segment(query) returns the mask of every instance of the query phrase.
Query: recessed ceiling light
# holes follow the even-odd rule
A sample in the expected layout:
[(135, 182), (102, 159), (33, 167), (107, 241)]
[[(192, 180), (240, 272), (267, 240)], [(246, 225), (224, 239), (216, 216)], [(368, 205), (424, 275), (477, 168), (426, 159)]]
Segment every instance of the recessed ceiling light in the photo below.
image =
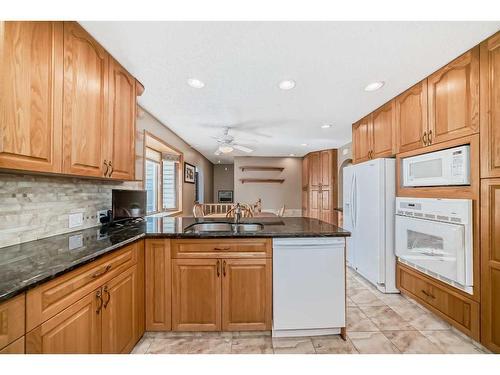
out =
[(221, 160), (218, 160), (217, 163), (220, 164), (221, 162)]
[(289, 154), (289, 156), (294, 157), (295, 155), (296, 154), (293, 153)]
[(326, 129), (331, 127), (333, 125), (327, 124), (325, 124), (321, 126), (321, 128)]
[(302, 143), (301, 146), (308, 146), (308, 144), (306, 143)]
[(383, 81), (376, 81), (378, 82), (373, 82), (367, 85), (364, 90), (368, 92), (375, 91), (379, 89), (384, 86), (385, 82)]
[(195, 88), (199, 89), (204, 87), (205, 85), (203, 82), (197, 79), (193, 78), (189, 78), (187, 81), (187, 84), (192, 87)]
[(296, 84), (294, 80), (284, 80), (279, 83), (279, 88), (283, 90), (289, 90), (294, 88)]

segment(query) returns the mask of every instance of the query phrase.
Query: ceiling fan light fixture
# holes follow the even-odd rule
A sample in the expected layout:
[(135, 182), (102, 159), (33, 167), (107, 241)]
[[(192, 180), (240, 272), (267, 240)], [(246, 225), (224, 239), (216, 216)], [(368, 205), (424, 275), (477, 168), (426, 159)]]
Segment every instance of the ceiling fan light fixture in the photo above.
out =
[(233, 151), (233, 147), (228, 145), (223, 145), (219, 147), (219, 149), (222, 153), (226, 154), (231, 152)]
[(296, 84), (294, 80), (284, 80), (279, 83), (279, 88), (282, 90), (289, 90), (294, 88)]
[(187, 78), (187, 83), (190, 87), (200, 89), (204, 87), (205, 86), (204, 82), (195, 78), (189, 78), (188, 80)]
[(378, 81), (370, 83), (364, 88), (365, 91), (370, 92), (375, 91), (379, 89), (384, 86), (385, 82), (383, 81)]

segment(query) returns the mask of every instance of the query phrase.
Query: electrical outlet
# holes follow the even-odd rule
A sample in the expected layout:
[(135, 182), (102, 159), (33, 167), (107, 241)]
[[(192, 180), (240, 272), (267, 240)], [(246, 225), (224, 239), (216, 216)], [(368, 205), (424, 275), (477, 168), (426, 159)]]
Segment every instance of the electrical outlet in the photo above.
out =
[(107, 211), (109, 210), (98, 210), (97, 213), (97, 224), (101, 224), (101, 220), (100, 222), (101, 217), (106, 217), (107, 215)]
[(79, 212), (81, 213), (77, 213), (69, 214), (69, 225), (68, 223), (69, 228), (72, 228), (80, 226), (83, 224), (83, 213)]
[(69, 236), (68, 246), (70, 250), (74, 250), (83, 247), (83, 236), (82, 234), (78, 234), (78, 235)]

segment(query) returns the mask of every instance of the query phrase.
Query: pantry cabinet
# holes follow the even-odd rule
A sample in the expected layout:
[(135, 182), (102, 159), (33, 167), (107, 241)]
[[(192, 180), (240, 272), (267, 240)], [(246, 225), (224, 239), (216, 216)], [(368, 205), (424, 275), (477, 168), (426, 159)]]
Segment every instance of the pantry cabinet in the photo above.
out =
[(397, 152), (401, 153), (421, 148), (425, 146), (424, 140), (424, 134), (427, 134), (428, 130), (427, 101), (427, 78), (417, 84), (394, 99), (395, 124), (396, 144)]
[(428, 77), (428, 123), (429, 129), (426, 136), (427, 144), (435, 144), (477, 133), (479, 129), (479, 45), (467, 52)]
[(63, 86), (62, 82), (63, 60), (63, 22), (1, 21), (0, 27), (0, 168), (4, 168), (29, 171), (57, 173), (61, 172), (62, 142), (62, 102)]
[(500, 179), (495, 178), (493, 179), (482, 179), (481, 184), (481, 290), (481, 342), (492, 351), (496, 352), (500, 352), (500, 326), (499, 322), (500, 310), (500, 202)]
[(481, 178), (496, 177), (500, 177), (500, 83), (500, 31), (492, 37), (480, 44), (480, 110), (481, 154)]
[(119, 180), (133, 180), (135, 176), (135, 136), (136, 96), (142, 93), (143, 87), (89, 34), (77, 22), (44, 22), (2, 21), (0, 25), (0, 114), (0, 168), (45, 173), (58, 173), (86, 177), (111, 178)]
[(303, 173), (303, 179), (306, 178), (309, 182), (308, 186), (303, 188), (302, 196), (304, 216), (319, 219), (331, 223), (336, 223), (336, 216), (333, 212), (337, 202), (337, 188), (336, 184), (337, 178), (337, 150), (322, 150), (324, 151), (313, 152), (308, 154), (303, 158), (307, 158), (307, 163), (303, 164), (307, 168)]

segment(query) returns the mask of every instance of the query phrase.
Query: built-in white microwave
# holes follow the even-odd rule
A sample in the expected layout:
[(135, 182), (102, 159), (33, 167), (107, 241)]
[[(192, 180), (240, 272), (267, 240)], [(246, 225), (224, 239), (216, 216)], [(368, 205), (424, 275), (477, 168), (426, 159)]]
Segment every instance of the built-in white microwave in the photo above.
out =
[(458, 147), (428, 153), (402, 159), (402, 186), (407, 187), (434, 186), (463, 185), (470, 185), (470, 145), (465, 145)]

